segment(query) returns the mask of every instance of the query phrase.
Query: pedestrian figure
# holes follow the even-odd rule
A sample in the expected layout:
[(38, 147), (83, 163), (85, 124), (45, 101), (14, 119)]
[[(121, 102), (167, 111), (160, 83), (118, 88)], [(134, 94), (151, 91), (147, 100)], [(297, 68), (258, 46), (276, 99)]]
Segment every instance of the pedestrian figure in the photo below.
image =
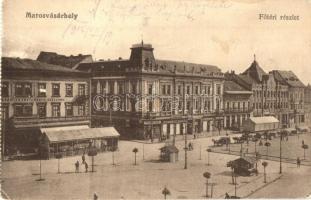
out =
[(226, 191), (225, 195), (225, 199), (229, 199), (230, 197), (228, 193)]
[(304, 140), (302, 140), (302, 147), (304, 144)]
[(193, 147), (191, 142), (189, 142), (188, 147), (189, 150), (193, 150)]
[(88, 165), (85, 161), (84, 165), (85, 163), (85, 172), (88, 172)]
[(261, 140), (260, 139), (259, 146), (262, 146), (263, 144)]
[(300, 168), (301, 161), (299, 157), (297, 157), (297, 168)]
[(98, 197), (96, 193), (94, 193), (93, 198), (94, 200), (98, 200)]
[(288, 135), (286, 138), (286, 141), (288, 141)]
[(75, 168), (76, 168), (75, 172), (78, 173), (79, 171), (79, 162), (78, 160), (75, 164)]
[(85, 153), (83, 153), (82, 158), (82, 164), (86, 163), (85, 162)]

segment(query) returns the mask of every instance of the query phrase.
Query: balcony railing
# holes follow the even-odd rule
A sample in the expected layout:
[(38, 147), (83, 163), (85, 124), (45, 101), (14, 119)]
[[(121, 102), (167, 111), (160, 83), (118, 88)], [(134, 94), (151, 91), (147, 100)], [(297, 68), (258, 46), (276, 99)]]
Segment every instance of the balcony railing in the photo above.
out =
[(249, 113), (247, 112), (251, 112), (254, 110), (251, 108), (243, 108), (245, 109), (241, 108), (240, 109), (234, 108), (236, 109), (232, 108), (228, 108), (230, 109), (225, 109), (224, 112), (227, 113), (240, 113), (244, 112)]

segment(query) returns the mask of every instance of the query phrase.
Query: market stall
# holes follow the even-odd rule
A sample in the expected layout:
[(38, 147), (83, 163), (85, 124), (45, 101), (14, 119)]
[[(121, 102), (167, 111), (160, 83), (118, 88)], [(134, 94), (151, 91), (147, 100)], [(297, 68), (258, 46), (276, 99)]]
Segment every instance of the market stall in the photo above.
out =
[(55, 157), (55, 154), (60, 153), (64, 156), (69, 156), (80, 155), (87, 152), (91, 147), (95, 147), (99, 152), (108, 151), (113, 151), (118, 148), (118, 144), (119, 134), (114, 127), (92, 128), (87, 127), (89, 126), (72, 126), (70, 127), (61, 127), (45, 128), (41, 128), (42, 135), (41, 144), (41, 154), (42, 158), (47, 158), (47, 159)]

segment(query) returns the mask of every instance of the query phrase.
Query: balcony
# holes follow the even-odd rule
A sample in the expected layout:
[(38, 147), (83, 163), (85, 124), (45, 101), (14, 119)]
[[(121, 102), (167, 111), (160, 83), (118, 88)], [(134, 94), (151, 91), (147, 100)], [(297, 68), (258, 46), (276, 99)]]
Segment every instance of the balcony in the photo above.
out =
[(227, 113), (249, 113), (253, 111), (253, 109), (251, 108), (243, 108), (245, 109), (241, 108), (240, 109), (236, 108), (231, 108), (227, 109), (228, 108), (224, 109), (224, 112)]
[(39, 118), (39, 116), (35, 115), (34, 116), (24, 117), (13, 117), (12, 120), (13, 124), (15, 128), (22, 128), (41, 127), (56, 126), (60, 126), (65, 125), (63, 126), (70, 125), (80, 125), (85, 124), (83, 125), (88, 125), (90, 121), (90, 117), (88, 116), (84, 116), (64, 117), (53, 117)]

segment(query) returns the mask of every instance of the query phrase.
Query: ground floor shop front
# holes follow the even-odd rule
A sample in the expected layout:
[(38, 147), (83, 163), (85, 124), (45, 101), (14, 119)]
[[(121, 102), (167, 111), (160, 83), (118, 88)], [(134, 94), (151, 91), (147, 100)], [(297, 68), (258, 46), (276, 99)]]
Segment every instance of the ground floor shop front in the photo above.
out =
[[(159, 118), (155, 117), (154, 119), (139, 119), (131, 118), (133, 119), (112, 118), (111, 121), (113, 125), (119, 132), (123, 138), (132, 139), (157, 140), (162, 141), (170, 138), (175, 135), (191, 134), (194, 135), (202, 134), (215, 131), (222, 130), (224, 126), (224, 122), (223, 117), (203, 117), (196, 116), (189, 118)], [(92, 127), (102, 127), (106, 125), (108, 120), (110, 120), (109, 118), (101, 117), (97, 117), (92, 119)]]

